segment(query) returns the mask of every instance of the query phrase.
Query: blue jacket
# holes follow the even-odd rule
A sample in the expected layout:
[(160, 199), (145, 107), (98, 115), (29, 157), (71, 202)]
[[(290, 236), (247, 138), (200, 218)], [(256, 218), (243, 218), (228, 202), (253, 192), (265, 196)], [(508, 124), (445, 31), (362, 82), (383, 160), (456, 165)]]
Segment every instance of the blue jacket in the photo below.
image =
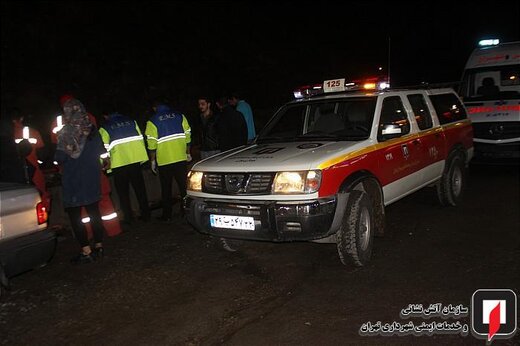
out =
[(253, 140), (256, 135), (254, 120), (252, 110), (250, 106), (246, 101), (242, 100), (241, 100), (237, 102), (236, 110), (242, 113), (246, 122), (247, 126), (248, 134), (248, 140)]
[(117, 113), (113, 113), (109, 115), (109, 118), (103, 126), (104, 130), (110, 135), (110, 139), (114, 141), (120, 139), (140, 135), (136, 129), (136, 125), (134, 120), (124, 115)]
[(99, 130), (101, 137), (106, 149), (110, 154), (111, 160), (111, 167), (112, 169), (136, 163), (142, 163), (148, 161), (148, 157), (142, 134), (136, 122), (132, 119), (126, 116), (116, 113), (112, 113), (103, 127)]
[(187, 146), (191, 141), (191, 129), (187, 120), (181, 113), (175, 112), (165, 105), (158, 105), (157, 112), (147, 123), (145, 131), (149, 150), (156, 150), (156, 159), (158, 166), (161, 166), (182, 161), (186, 161), (187, 157)]
[(62, 192), (63, 204), (65, 208), (89, 205), (101, 199), (101, 170), (100, 155), (105, 153), (104, 147), (97, 129), (95, 132), (87, 140), (80, 156), (76, 159), (72, 158), (64, 152), (60, 150), (56, 151), (55, 158), (62, 167)]

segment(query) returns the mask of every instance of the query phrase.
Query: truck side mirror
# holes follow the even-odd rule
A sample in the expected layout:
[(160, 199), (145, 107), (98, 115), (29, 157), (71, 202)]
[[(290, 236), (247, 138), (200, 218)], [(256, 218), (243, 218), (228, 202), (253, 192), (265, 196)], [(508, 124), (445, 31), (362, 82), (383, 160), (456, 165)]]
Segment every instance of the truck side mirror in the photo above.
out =
[(387, 124), (382, 124), (380, 128), (380, 132), (378, 135), (378, 140), (381, 141), (385, 141), (393, 138), (397, 138), (402, 136), (402, 132), (403, 132), (402, 128), (398, 125), (396, 124), (391, 123)]

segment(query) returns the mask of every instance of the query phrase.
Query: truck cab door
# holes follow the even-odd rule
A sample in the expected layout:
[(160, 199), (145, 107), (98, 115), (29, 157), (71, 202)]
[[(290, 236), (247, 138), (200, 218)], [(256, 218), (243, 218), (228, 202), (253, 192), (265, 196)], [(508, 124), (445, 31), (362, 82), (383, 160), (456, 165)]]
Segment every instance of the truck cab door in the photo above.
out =
[(424, 162), (423, 173), (423, 179), (424, 183), (433, 181), (439, 178), (442, 174), (444, 166), (443, 161), (445, 148), (445, 138), (443, 130), (438, 121), (434, 120), (431, 111), (432, 107), (428, 105), (427, 100), (424, 93), (407, 93), (406, 98), (411, 107), (412, 115), (417, 126), (418, 132), (418, 139), (421, 145), (423, 164)]
[(425, 164), (423, 157), (423, 150), (421, 141), (410, 125), (410, 120), (400, 96), (388, 96), (383, 99), (381, 109), (378, 130), (378, 140), (380, 143), (381, 149), (378, 156), (380, 172), (383, 188), (385, 204), (389, 204), (405, 195), (409, 194), (421, 186), (422, 181), (421, 169)]

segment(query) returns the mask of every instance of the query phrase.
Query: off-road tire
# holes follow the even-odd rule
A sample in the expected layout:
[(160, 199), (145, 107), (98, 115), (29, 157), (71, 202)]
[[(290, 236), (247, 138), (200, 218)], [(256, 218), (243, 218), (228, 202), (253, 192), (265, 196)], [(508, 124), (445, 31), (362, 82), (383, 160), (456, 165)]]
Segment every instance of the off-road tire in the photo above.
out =
[(374, 208), (368, 194), (357, 190), (350, 192), (342, 223), (337, 233), (337, 249), (341, 262), (346, 265), (365, 266), (370, 260), (375, 229)]
[(454, 152), (449, 156), (441, 178), (436, 185), (437, 194), (440, 204), (444, 206), (457, 206), (461, 203), (464, 193), (466, 182), (466, 170), (463, 157), (460, 153)]
[(5, 275), (5, 273), (1, 264), (0, 265), (0, 301), (1, 301), (6, 298), (5, 297), (9, 288), (9, 283), (8, 279)]

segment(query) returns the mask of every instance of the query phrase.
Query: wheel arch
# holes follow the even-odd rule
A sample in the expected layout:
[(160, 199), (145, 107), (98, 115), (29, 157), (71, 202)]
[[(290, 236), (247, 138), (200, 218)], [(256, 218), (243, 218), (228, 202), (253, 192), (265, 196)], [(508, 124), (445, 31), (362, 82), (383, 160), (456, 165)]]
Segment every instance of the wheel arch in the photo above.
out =
[(384, 197), (381, 184), (378, 178), (372, 173), (366, 170), (362, 170), (354, 173), (347, 177), (340, 186), (338, 193), (345, 193), (347, 194), (354, 190), (359, 190), (367, 193), (373, 203), (375, 214), (375, 219), (376, 235), (381, 236), (384, 234), (385, 222), (385, 218)]
[(462, 143), (455, 143), (455, 144), (451, 146), (447, 152), (446, 161), (448, 161), (453, 155), (457, 155), (458, 154), (462, 155), (463, 159), (466, 164), (468, 163), (467, 161), (468, 155), (467, 150)]

